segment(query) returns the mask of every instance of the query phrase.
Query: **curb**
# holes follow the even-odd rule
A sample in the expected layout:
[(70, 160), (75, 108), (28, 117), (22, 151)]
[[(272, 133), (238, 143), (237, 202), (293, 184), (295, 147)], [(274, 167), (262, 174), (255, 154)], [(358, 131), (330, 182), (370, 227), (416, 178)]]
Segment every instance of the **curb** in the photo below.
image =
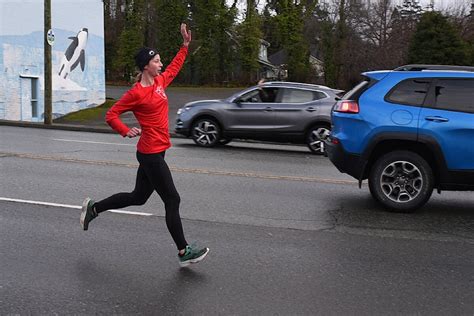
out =
[[(0, 126), (10, 126), (30, 128), (50, 129), (55, 130), (78, 131), (88, 132), (101, 133), (118, 134), (110, 128), (106, 127), (95, 127), (86, 125), (60, 124), (54, 123), (50, 125), (47, 125), (43, 123), (35, 122), (13, 121), (4, 120), (0, 120)], [(180, 138), (181, 136), (175, 133), (170, 131), (170, 137), (176, 137)]]

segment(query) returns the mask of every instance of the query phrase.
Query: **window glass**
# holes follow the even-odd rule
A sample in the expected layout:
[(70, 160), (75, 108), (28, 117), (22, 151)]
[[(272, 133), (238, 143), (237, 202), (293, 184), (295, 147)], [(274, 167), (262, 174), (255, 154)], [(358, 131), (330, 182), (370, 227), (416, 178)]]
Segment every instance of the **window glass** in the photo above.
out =
[(474, 113), (474, 80), (466, 79), (439, 79), (436, 84), (435, 88), (436, 108), (437, 108)]
[(281, 101), (283, 103), (303, 103), (310, 102), (314, 100), (317, 100), (318, 98), (315, 92), (309, 90), (293, 89), (284, 89), (284, 92)]
[(401, 82), (393, 89), (387, 98), (389, 102), (405, 104), (410, 105), (422, 105), (426, 96), (427, 92), (429, 88), (430, 81), (425, 79), (410, 79)]
[(260, 98), (259, 96), (258, 89), (256, 89), (251, 91), (250, 91), (239, 97), (239, 100), (242, 102), (260, 102)]
[(271, 103), (275, 102), (276, 97), (278, 92), (278, 89), (276, 88), (263, 88), (259, 90), (259, 95), (261, 102), (266, 103)]
[(369, 81), (367, 80), (363, 80), (353, 88), (345, 94), (343, 95), (341, 99), (344, 100), (356, 100), (357, 102), (358, 96), (360, 96), (361, 92), (365, 91), (366, 87), (369, 85)]
[(278, 92), (278, 88), (265, 88), (261, 89), (257, 89), (250, 91), (243, 95), (239, 98), (241, 102), (261, 103), (268, 103), (275, 102), (275, 99)]
[(319, 91), (314, 91), (313, 94), (314, 95), (313, 100), (318, 100), (326, 98), (328, 96), (324, 93)]

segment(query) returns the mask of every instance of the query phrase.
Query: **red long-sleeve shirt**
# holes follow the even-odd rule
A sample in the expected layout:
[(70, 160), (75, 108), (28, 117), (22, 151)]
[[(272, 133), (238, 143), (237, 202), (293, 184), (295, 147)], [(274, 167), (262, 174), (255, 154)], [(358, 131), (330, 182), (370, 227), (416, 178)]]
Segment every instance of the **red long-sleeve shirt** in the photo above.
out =
[(116, 131), (121, 135), (125, 137), (130, 128), (122, 122), (119, 116), (123, 113), (131, 110), (141, 126), (142, 132), (137, 145), (137, 150), (141, 153), (147, 154), (152, 153), (159, 153), (171, 147), (168, 124), (168, 100), (165, 91), (166, 88), (178, 74), (184, 62), (188, 52), (187, 47), (183, 46), (168, 66), (164, 72), (154, 78), (154, 83), (152, 86), (144, 87), (138, 82), (119, 99), (109, 110), (106, 115), (106, 122)]

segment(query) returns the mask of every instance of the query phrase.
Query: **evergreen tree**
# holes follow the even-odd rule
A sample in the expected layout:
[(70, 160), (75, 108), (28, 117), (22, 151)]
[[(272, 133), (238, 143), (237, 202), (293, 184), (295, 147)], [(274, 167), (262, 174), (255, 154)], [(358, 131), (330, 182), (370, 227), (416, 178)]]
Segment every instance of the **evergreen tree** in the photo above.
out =
[(278, 30), (275, 17), (272, 13), (269, 5), (265, 5), (262, 15), (262, 25), (263, 39), (272, 44), (268, 47), (267, 54), (271, 55), (277, 52), (282, 49), (280, 41), (280, 37), (278, 33)]
[(304, 82), (307, 81), (310, 73), (310, 67), (309, 60), (310, 52), (308, 43), (304, 37), (304, 30), (303, 7), (302, 5), (295, 5), (289, 8), (288, 17), (282, 21), (285, 29), (287, 30), (287, 41), (284, 42), (285, 48), (288, 53), (288, 72), (289, 80), (296, 81), (300, 81)]
[(328, 19), (322, 23), (321, 30), (321, 47), (323, 55), (325, 84), (332, 87), (336, 87), (337, 83), (337, 69), (335, 61), (335, 47), (334, 26)]
[(440, 12), (425, 12), (422, 16), (418, 24), (414, 35), (410, 45), (408, 57), (410, 63), (441, 64), (464, 65), (468, 63), (468, 52), (466, 44), (462, 41), (459, 34), (451, 23)]
[(181, 23), (186, 23), (188, 18), (187, 1), (183, 0), (179, 1), (179, 0), (172, 1), (166, 0), (155, 0), (156, 8), (156, 21), (152, 26), (154, 33), (153, 37), (154, 41), (153, 45), (159, 52), (162, 60), (165, 65), (170, 62), (175, 55), (182, 42), (182, 38), (179, 27)]
[(133, 81), (133, 76), (135, 72), (135, 64), (134, 57), (140, 47), (144, 46), (144, 42), (145, 38), (144, 34), (145, 24), (145, 0), (127, 0), (125, 3), (125, 24), (118, 41), (118, 47), (117, 58), (115, 62), (116, 67), (121, 70), (124, 76), (124, 79), (128, 81)]
[(272, 0), (267, 2), (267, 7), (275, 11), (274, 22), (276, 26), (277, 38), (282, 48), (286, 51), (288, 58), (287, 64), (288, 72), (288, 79), (292, 81), (307, 81), (310, 72), (309, 57), (310, 54), (308, 42), (304, 36), (304, 23), (307, 17), (312, 15), (315, 9), (316, 3), (310, 0), (302, 1), (280, 0)]
[(261, 24), (260, 18), (256, 9), (255, 2), (254, 0), (248, 0), (247, 3), (246, 15), (245, 19), (238, 27), (239, 52), (241, 63), (243, 83), (253, 83), (257, 80), (258, 72), (260, 66), (258, 62), (260, 43), (263, 35), (261, 29), (260, 30)]
[(193, 82), (199, 84), (220, 83), (231, 80), (234, 66), (234, 51), (235, 45), (231, 39), (231, 30), (236, 17), (236, 10), (235, 6), (228, 8), (225, 0), (191, 0), (190, 3), (194, 45), (196, 47), (191, 58)]
[(118, 39), (123, 28), (124, 20), (124, 16), (121, 10), (122, 2), (124, 0), (104, 0), (104, 29), (105, 51), (105, 58), (106, 80), (116, 80), (122, 76), (121, 72), (117, 71), (116, 67), (116, 59), (118, 47)]

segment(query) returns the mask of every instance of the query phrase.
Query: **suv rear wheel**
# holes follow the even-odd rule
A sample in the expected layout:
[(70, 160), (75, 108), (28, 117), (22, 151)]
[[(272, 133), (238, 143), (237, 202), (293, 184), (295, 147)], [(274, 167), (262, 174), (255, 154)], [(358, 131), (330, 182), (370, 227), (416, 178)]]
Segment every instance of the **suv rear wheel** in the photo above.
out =
[(191, 135), (193, 140), (197, 145), (205, 147), (212, 147), (219, 144), (221, 137), (221, 131), (219, 125), (213, 119), (207, 118), (201, 118), (194, 122), (191, 129)]
[(307, 133), (305, 140), (308, 147), (312, 152), (319, 155), (323, 155), (325, 152), (325, 145), (324, 141), (330, 133), (330, 127), (323, 125), (316, 125), (311, 127)]
[(428, 163), (422, 157), (415, 153), (407, 151), (395, 151), (386, 154), (380, 157), (373, 166), (369, 176), (369, 188), (372, 195), (376, 200), (380, 202), (390, 210), (400, 212), (411, 212), (425, 204), (431, 196), (433, 189), (434, 178), (432, 170)]

